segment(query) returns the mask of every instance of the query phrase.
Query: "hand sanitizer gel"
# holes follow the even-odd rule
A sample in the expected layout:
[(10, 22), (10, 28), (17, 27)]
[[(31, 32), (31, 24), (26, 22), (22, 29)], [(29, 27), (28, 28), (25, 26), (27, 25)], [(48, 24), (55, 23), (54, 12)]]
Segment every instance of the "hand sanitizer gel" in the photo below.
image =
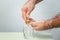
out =
[(24, 26), (23, 32), (24, 34), (24, 38), (28, 39), (32, 40), (31, 39), (33, 36), (33, 29), (29, 23), (31, 22), (28, 20), (27, 20), (25, 25)]

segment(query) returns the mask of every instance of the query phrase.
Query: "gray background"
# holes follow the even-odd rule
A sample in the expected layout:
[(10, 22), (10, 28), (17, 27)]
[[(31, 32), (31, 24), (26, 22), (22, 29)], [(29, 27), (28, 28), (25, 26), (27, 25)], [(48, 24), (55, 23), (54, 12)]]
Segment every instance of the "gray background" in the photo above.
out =
[[(18, 32), (22, 31), (24, 24), (24, 22), (22, 18), (22, 14), (21, 9), (24, 4), (27, 0), (0, 0), (0, 32)], [(42, 3), (37, 4), (35, 10), (31, 13), (31, 17), (35, 19), (35, 20), (46, 19), (44, 20), (51, 19), (53, 17), (55, 17), (60, 11), (60, 0), (45, 0), (41, 2)], [(53, 29), (48, 31), (52, 33), (55, 40), (60, 40), (59, 37), (60, 39), (60, 30), (59, 32), (60, 28), (55, 28)]]

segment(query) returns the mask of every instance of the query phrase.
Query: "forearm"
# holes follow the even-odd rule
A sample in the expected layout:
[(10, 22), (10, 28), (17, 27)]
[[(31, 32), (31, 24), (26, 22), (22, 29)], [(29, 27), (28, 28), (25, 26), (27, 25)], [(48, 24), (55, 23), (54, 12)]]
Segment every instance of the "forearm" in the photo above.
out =
[(33, 2), (35, 5), (40, 2), (44, 0), (27, 0)]
[(58, 15), (54, 18), (53, 17), (50, 21), (50, 27), (53, 28), (57, 27), (55, 28), (60, 27), (60, 14)]

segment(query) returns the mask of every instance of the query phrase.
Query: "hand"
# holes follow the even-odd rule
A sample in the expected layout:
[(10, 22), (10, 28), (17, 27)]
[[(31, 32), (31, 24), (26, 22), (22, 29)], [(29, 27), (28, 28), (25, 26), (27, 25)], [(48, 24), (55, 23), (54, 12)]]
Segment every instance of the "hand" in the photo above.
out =
[(43, 20), (35, 21), (33, 20), (32, 22), (32, 19), (30, 23), (33, 28), (34, 29), (38, 31), (50, 29), (51, 27), (49, 24), (48, 26), (49, 22), (50, 21)]
[(23, 6), (22, 11), (23, 14), (22, 15), (24, 20), (26, 21), (29, 17), (28, 17), (35, 7), (35, 4), (31, 1), (28, 2)]

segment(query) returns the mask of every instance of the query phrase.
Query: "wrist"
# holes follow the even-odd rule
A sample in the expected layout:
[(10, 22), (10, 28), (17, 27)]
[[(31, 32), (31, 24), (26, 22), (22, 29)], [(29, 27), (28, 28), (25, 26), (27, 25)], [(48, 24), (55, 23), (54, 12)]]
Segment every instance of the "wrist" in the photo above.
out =
[(54, 21), (52, 20), (48, 20), (48, 24), (49, 28), (50, 29), (54, 28), (52, 22)]
[(45, 24), (45, 28), (43, 29), (52, 29), (53, 28), (52, 24), (52, 20), (47, 20)]
[(44, 0), (29, 0), (34, 4), (36, 4)]
[(49, 21), (52, 21), (51, 24), (53, 28), (57, 28), (60, 27), (60, 14), (59, 14), (54, 18)]
[(37, 1), (38, 0), (31, 0), (28, 2), (30, 2), (35, 5)]
[(46, 20), (44, 26), (45, 24), (44, 30), (51, 29), (53, 28), (52, 24), (52, 20)]

